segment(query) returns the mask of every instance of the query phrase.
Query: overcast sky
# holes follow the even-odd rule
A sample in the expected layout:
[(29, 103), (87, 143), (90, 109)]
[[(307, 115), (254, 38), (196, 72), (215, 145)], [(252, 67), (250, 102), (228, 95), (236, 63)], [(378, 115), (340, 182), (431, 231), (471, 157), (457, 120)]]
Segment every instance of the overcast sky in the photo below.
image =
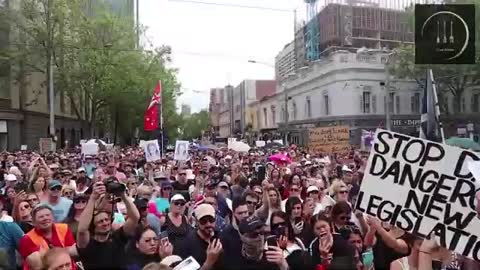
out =
[[(178, 107), (183, 103), (191, 104), (193, 113), (208, 107), (210, 88), (222, 87), (228, 84), (236, 85), (244, 79), (274, 79), (274, 68), (267, 65), (247, 63), (250, 58), (273, 66), (275, 55), (282, 49), (284, 45), (293, 40), (294, 24), (294, 9), (297, 9), (297, 17), (303, 19), (305, 12), (301, 0), (180, 0), (190, 1), (265, 7), (279, 9), (292, 10), (287, 12), (199, 4), (169, 0), (140, 0), (140, 20), (142, 24), (148, 27), (147, 37), (156, 47), (164, 44), (172, 46), (173, 52), (173, 66), (179, 68), (178, 77), (182, 85), (184, 93), (179, 100)], [(193, 91), (200, 91), (204, 93), (197, 93)]]

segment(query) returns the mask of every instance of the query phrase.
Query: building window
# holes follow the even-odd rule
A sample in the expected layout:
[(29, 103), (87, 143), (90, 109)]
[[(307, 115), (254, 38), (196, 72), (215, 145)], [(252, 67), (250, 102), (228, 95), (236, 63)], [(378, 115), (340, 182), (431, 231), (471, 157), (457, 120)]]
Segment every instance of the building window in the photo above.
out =
[(285, 121), (286, 121), (285, 113), (286, 111), (285, 112), (285, 108), (283, 105), (281, 108), (281, 113), (280, 118), (282, 122)]
[(264, 123), (264, 127), (268, 127), (268, 119), (267, 112), (267, 108), (263, 108)]
[(293, 120), (296, 120), (297, 118), (297, 108), (296, 103), (294, 100), (292, 104), (293, 110)]
[(419, 113), (420, 111), (420, 93), (414, 93), (411, 98), (411, 112), (414, 113)]
[(372, 107), (371, 105), (372, 109), (372, 113), (377, 113), (377, 107), (376, 102), (377, 104), (376, 95), (372, 95)]
[(330, 108), (329, 99), (328, 95), (325, 95), (323, 96), (324, 100), (324, 111), (325, 115), (330, 115)]
[(466, 112), (466, 102), (465, 97), (462, 97), (461, 102), (461, 112), (464, 113)]
[(275, 106), (271, 106), (272, 122), (273, 126), (275, 126), (276, 122), (276, 108)]
[(361, 112), (364, 113), (370, 113), (371, 102), (370, 97), (371, 99), (371, 93), (369, 92), (363, 92), (361, 98)]
[(311, 101), (310, 97), (307, 96), (306, 99), (306, 112), (307, 118), (311, 118), (312, 114), (311, 109)]
[(261, 118), (260, 112), (261, 111), (257, 110), (256, 116), (257, 120), (256, 118), (257, 122), (258, 128), (261, 128), (261, 121), (260, 116)]
[(471, 102), (472, 102), (471, 105), (471, 111), (477, 113), (480, 111), (479, 104), (479, 102), (480, 94), (473, 94)]

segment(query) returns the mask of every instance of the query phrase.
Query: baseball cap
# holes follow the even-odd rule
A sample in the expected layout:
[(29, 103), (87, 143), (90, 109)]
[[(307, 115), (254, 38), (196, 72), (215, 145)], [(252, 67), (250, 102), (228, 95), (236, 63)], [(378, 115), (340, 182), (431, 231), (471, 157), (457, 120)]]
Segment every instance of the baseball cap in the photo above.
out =
[(161, 188), (165, 188), (172, 187), (172, 183), (168, 180), (162, 180), (160, 183)]
[(51, 169), (58, 169), (59, 167), (59, 165), (54, 163), (52, 164), (50, 164), (49, 167)]
[(186, 202), (186, 200), (183, 195), (179, 194), (175, 194), (175, 195), (171, 197), (170, 202), (178, 201), (182, 200)]
[(165, 173), (161, 172), (156, 172), (153, 177), (155, 181), (156, 180), (167, 179), (167, 175), (166, 177)]
[(258, 229), (262, 228), (265, 224), (264, 222), (260, 220), (257, 216), (253, 215), (254, 216), (250, 216), (240, 221), (239, 228), (240, 233), (243, 234), (247, 233), (251, 233), (257, 230)]
[(137, 208), (139, 210), (143, 208), (144, 209), (148, 208), (148, 200), (146, 199), (139, 199), (135, 200), (134, 204)]
[(353, 173), (351, 172), (353, 172), (347, 165), (343, 165), (342, 170), (342, 171), (347, 172)]
[(16, 175), (12, 174), (7, 174), (5, 178), (6, 181), (17, 181), (17, 179)]
[(214, 218), (215, 218), (215, 210), (212, 205), (204, 203), (197, 206), (194, 211), (195, 217), (199, 220), (206, 216), (210, 216)]
[(81, 167), (77, 169), (77, 173), (84, 172), (86, 172), (85, 168), (83, 167)]
[(311, 192), (316, 191), (318, 192), (319, 190), (317, 186), (311, 185), (313, 186), (309, 186), (307, 189), (307, 194)]
[(52, 189), (58, 186), (62, 187), (60, 186), (62, 186), (60, 182), (57, 180), (50, 180), (48, 183), (48, 189)]
[(229, 185), (224, 181), (222, 181), (218, 183), (218, 187), (224, 187), (229, 188)]
[(182, 262), (182, 258), (176, 255), (171, 255), (166, 257), (160, 261), (160, 264), (163, 265), (171, 267), (173, 267), (181, 262)]

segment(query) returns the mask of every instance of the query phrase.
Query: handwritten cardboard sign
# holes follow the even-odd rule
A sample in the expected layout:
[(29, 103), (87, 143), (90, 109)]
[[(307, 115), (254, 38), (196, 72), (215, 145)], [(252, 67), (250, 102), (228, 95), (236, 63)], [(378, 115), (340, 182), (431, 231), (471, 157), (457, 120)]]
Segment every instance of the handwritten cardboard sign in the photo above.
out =
[(309, 130), (309, 146), (310, 150), (314, 152), (333, 153), (341, 153), (348, 152), (351, 147), (349, 143), (349, 126), (334, 126), (330, 127), (313, 128)]

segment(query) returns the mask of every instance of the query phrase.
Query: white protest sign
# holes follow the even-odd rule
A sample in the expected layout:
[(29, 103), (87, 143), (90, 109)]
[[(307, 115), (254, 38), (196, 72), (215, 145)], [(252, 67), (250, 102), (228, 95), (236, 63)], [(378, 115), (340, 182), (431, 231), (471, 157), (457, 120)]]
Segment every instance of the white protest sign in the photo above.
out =
[(85, 155), (97, 155), (99, 150), (99, 147), (97, 143), (93, 142), (87, 142), (89, 143), (85, 143), (81, 144), (81, 153)]
[(255, 143), (257, 148), (258, 147), (263, 147), (267, 144), (266, 143), (265, 141), (257, 141)]
[(475, 196), (476, 190), (474, 182), (479, 180), (474, 179), (468, 168), (468, 162), (480, 159), (477, 154), (466, 150), (380, 129), (377, 129), (368, 162), (356, 204), (357, 209), (423, 238), (433, 232), (440, 245), (460, 254), (480, 261), (480, 221), (475, 210)]
[(21, 145), (20, 150), (22, 151), (26, 151), (28, 146), (26, 145)]
[(236, 138), (234, 138), (230, 137), (229, 139), (228, 137), (227, 148), (230, 149), (231, 149), (233, 145), (236, 141)]
[(158, 143), (158, 140), (152, 140), (148, 141), (145, 141), (145, 143), (143, 145), (145, 156), (147, 162), (151, 162), (162, 159), (161, 158), (161, 155)]
[(140, 148), (144, 148), (144, 147), (147, 142), (148, 141), (142, 140), (140, 140), (139, 145)]
[(176, 142), (175, 149), (174, 160), (184, 161), (188, 160), (189, 156), (188, 154), (189, 146), (189, 142), (187, 141), (181, 141), (177, 140)]

